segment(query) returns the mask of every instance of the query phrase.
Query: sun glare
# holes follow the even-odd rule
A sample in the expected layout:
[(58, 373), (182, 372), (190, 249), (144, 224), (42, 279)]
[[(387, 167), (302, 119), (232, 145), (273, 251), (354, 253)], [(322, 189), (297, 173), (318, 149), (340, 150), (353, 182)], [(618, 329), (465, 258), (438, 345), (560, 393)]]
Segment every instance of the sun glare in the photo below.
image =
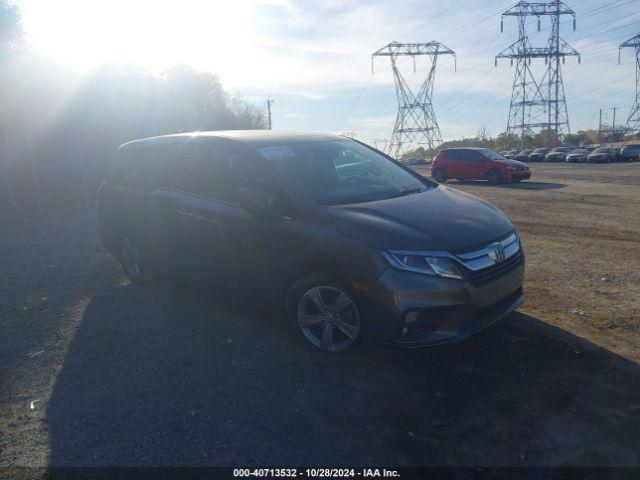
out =
[(120, 0), (105, 2), (74, 0), (62, 0), (55, 2), (24, 2), (24, 23), (30, 42), (41, 51), (81, 69), (88, 69), (108, 62), (133, 63), (157, 71), (178, 63), (182, 63), (201, 69), (222, 70), (243, 63), (238, 60), (255, 44), (252, 28), (254, 10), (250, 1), (223, 2), (196, 0), (177, 2), (143, 0), (131, 1)]

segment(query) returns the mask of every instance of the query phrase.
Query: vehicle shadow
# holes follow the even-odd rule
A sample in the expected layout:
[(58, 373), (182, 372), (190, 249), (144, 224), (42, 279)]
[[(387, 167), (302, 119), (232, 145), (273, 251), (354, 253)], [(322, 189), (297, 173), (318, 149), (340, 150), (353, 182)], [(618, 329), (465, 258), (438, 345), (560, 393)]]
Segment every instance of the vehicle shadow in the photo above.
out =
[(544, 190), (561, 189), (567, 187), (567, 184), (563, 183), (525, 181), (514, 183), (503, 183), (495, 185), (492, 185), (485, 181), (463, 180), (461, 181), (457, 181), (454, 183), (467, 186), (477, 186), (523, 190)]
[(640, 370), (638, 365), (571, 334), (527, 315), (517, 313), (462, 343), (411, 351), (360, 345), (342, 354), (327, 354), (307, 348), (283, 322), (252, 309), (184, 291), (126, 285), (112, 286), (92, 296), (69, 347), (46, 411), (51, 465), (100, 466), (207, 466), (482, 465), (640, 465), (640, 440)]

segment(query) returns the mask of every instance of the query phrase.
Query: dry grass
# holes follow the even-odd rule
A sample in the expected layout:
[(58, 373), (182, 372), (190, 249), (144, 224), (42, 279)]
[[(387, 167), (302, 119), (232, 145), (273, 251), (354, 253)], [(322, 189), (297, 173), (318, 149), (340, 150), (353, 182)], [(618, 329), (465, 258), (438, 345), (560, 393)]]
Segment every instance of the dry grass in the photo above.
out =
[[(491, 201), (506, 213), (520, 231), (528, 258), (526, 281), (527, 303), (520, 309), (525, 313), (562, 328), (637, 362), (640, 357), (640, 163), (598, 165), (532, 164), (533, 176), (530, 182), (492, 187), (483, 182), (448, 182), (449, 186), (463, 190)], [(570, 308), (585, 311), (584, 316), (569, 312)]]

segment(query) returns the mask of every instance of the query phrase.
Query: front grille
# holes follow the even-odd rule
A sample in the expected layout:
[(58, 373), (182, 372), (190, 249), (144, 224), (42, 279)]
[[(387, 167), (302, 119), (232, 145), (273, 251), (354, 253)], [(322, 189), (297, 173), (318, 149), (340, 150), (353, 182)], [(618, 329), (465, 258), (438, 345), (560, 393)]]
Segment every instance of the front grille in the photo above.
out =
[(465, 278), (474, 285), (478, 286), (486, 284), (511, 271), (520, 266), (523, 260), (522, 250), (519, 250), (517, 253), (503, 262), (494, 265), (477, 271), (473, 271), (465, 268)]

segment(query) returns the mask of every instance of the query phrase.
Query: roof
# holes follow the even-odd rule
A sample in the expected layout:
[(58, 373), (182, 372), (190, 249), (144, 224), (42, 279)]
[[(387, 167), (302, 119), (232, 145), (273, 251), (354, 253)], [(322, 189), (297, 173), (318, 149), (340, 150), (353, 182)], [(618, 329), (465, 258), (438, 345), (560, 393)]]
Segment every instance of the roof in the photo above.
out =
[(127, 145), (137, 144), (152, 143), (166, 139), (179, 138), (221, 138), (235, 140), (249, 145), (256, 148), (273, 145), (278, 145), (288, 143), (316, 141), (329, 141), (344, 140), (348, 138), (340, 135), (325, 133), (285, 132), (266, 130), (230, 130), (226, 131), (213, 131), (191, 132), (174, 134), (151, 137), (132, 141), (121, 145), (121, 148)]
[(481, 147), (468, 147), (462, 146), (464, 147), (449, 147), (441, 150), (441, 151), (458, 150), (476, 150), (478, 151), (483, 150), (487, 150), (487, 148)]

